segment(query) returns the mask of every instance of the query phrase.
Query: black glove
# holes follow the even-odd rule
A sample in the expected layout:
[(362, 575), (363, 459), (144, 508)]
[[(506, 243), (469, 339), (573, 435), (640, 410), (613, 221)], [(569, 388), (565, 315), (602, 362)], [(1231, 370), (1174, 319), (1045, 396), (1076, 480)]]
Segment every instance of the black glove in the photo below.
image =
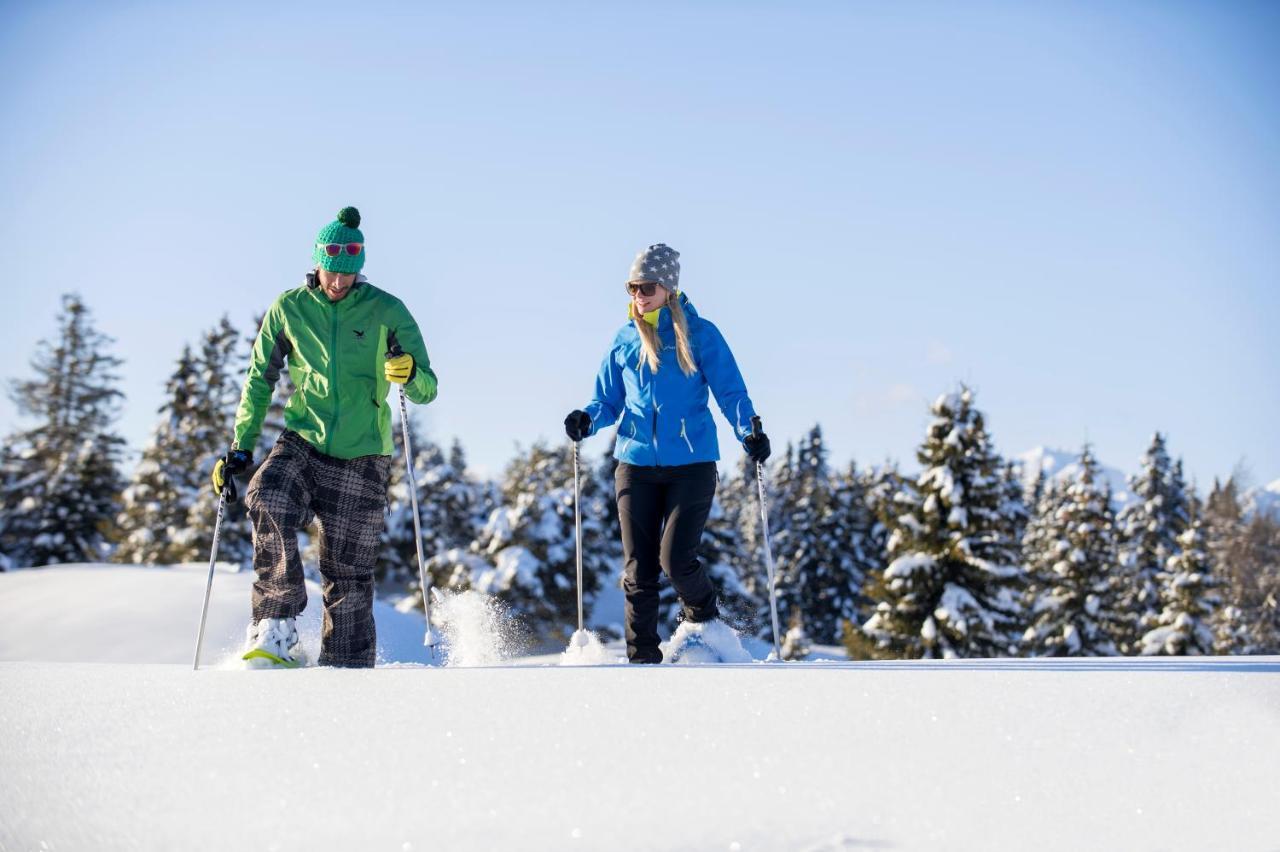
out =
[(589, 436), (591, 432), (592, 424), (591, 418), (583, 410), (573, 410), (565, 419), (564, 423), (567, 436), (573, 441), (578, 442)]
[(236, 502), (238, 495), (233, 476), (246, 470), (251, 466), (253, 459), (252, 453), (244, 450), (231, 449), (225, 456), (218, 459), (214, 466), (211, 478), (215, 494), (225, 496), (228, 502)]
[(744, 448), (748, 456), (756, 463), (764, 463), (769, 457), (771, 453), (770, 441), (764, 432), (756, 432), (743, 439)]

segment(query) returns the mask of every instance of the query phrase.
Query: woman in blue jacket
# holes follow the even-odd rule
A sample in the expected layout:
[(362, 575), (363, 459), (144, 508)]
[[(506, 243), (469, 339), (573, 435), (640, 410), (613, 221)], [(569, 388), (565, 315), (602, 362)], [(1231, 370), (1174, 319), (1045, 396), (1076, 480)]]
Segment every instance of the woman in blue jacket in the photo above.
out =
[(591, 403), (565, 417), (566, 433), (576, 442), (620, 421), (614, 455), (619, 462), (615, 481), (623, 547), (628, 657), (632, 663), (662, 663), (658, 632), (660, 570), (666, 573), (683, 604), (685, 621), (705, 623), (719, 618), (715, 590), (696, 553), (718, 484), (718, 441), (708, 402), (710, 392), (751, 459), (763, 463), (771, 451), (766, 435), (752, 436), (751, 418), (756, 414), (731, 351), (716, 326), (700, 317), (679, 287), (679, 253), (662, 243), (642, 251), (634, 261), (626, 287), (631, 297), (628, 323), (618, 332), (599, 370)]

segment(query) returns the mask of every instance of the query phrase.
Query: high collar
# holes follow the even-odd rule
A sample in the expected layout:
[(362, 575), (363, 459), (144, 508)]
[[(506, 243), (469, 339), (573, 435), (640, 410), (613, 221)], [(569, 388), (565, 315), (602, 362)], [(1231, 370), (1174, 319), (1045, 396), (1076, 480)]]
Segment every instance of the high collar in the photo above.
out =
[(314, 297), (325, 304), (337, 306), (351, 302), (358, 301), (357, 295), (363, 295), (363, 285), (368, 284), (368, 279), (362, 273), (357, 273), (356, 279), (346, 296), (337, 302), (331, 302), (321, 288), (319, 282), (318, 272), (314, 269), (306, 274), (305, 284)]
[[(657, 328), (659, 332), (673, 330), (673, 322), (670, 310), (664, 305), (657, 310), (644, 315), (643, 319)], [(696, 318), (698, 315), (691, 302), (684, 293), (680, 292), (676, 296), (687, 318)], [(636, 319), (633, 308), (634, 303), (629, 303), (628, 310), (629, 319)], [(656, 314), (656, 321), (652, 319)]]

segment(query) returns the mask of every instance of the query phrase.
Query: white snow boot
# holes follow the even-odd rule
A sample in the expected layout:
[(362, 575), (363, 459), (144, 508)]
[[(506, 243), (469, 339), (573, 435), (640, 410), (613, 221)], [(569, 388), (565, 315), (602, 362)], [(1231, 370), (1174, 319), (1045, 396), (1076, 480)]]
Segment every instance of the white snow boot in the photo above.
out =
[(262, 619), (248, 627), (246, 641), (246, 650), (242, 658), (252, 668), (292, 668), (301, 666), (306, 664), (294, 618), (272, 618)]
[(666, 662), (677, 664), (732, 663), (749, 663), (753, 661), (749, 653), (744, 649), (736, 632), (721, 620), (716, 619), (706, 622), (681, 622), (666, 648)]

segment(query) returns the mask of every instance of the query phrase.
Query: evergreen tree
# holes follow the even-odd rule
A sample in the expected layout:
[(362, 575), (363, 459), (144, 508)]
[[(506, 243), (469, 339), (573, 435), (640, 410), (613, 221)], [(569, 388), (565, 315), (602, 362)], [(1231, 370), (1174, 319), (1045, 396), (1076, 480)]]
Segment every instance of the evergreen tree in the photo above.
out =
[[(203, 334), (199, 358), (199, 388), (187, 422), (183, 428), (190, 454), (188, 462), (196, 472), (197, 487), (188, 513), (187, 532), (180, 543), (190, 552), (189, 559), (208, 558), (219, 499), (210, 486), (213, 465), (229, 448), (246, 367), (239, 333), (224, 314), (216, 326)], [(224, 507), (224, 517), (219, 539), (218, 561), (246, 565), (252, 561), (252, 536), (243, 498), (250, 476), (243, 476), (240, 481), (240, 500)]]
[[(388, 508), (375, 575), (376, 580), (410, 584), (418, 577), (417, 548), (414, 536), (413, 508), (405, 459), (402, 425), (393, 423), (393, 455), (388, 490)], [(428, 513), (426, 481), (429, 471), (444, 463), (443, 453), (435, 443), (426, 440), (419, 430), (416, 418), (410, 413), (408, 425), (413, 453), (412, 464), (417, 487), (424, 561), (448, 547), (433, 547), (434, 527), (428, 525), (426, 518)]]
[(855, 520), (850, 514), (856, 507), (841, 502), (851, 497), (847, 491), (838, 492), (827, 465), (827, 453), (820, 426), (815, 425), (797, 447), (793, 457), (788, 447), (778, 512), (780, 528), (774, 546), (779, 581), (778, 602), (780, 620), (785, 624), (802, 623), (807, 636), (820, 643), (838, 642), (844, 623), (856, 617), (865, 561), (859, 562), (853, 549), (862, 543), (854, 540), (857, 533), (848, 526)]
[[(845, 622), (856, 624), (869, 617), (873, 608), (866, 587), (870, 576), (886, 567), (884, 556), (884, 543), (887, 538), (883, 526), (876, 515), (872, 490), (876, 487), (880, 474), (873, 472), (863, 474), (852, 461), (845, 473), (837, 480), (835, 488), (835, 508), (840, 517), (838, 527), (841, 532), (842, 546), (849, 560), (849, 574), (848, 583), (853, 595), (853, 607)], [(842, 625), (841, 638), (846, 633)]]
[[(755, 602), (755, 611), (747, 621), (755, 626), (755, 636), (772, 642), (768, 571), (765, 559), (765, 536), (759, 503), (759, 482), (756, 463), (744, 454), (737, 465), (726, 490), (727, 513), (732, 513), (736, 503), (738, 544), (735, 568), (739, 587), (743, 590), (745, 599)], [(761, 466), (772, 543), (781, 528), (778, 520), (780, 497), (784, 495), (787, 472), (781, 477), (774, 475), (775, 470), (787, 471), (790, 462), (784, 454), (783, 458)]]
[(1140, 648), (1142, 655), (1211, 655), (1215, 649), (1215, 614), (1221, 602), (1217, 589), (1219, 584), (1211, 571), (1201, 523), (1195, 519), (1178, 538), (1179, 551), (1169, 557), (1165, 571), (1160, 574), (1162, 609), (1156, 626), (1142, 637)]
[(1019, 597), (1024, 578), (1016, 542), (1011, 540), (1000, 514), (1005, 495), (1000, 459), (992, 447), (981, 413), (973, 406), (972, 391), (966, 388), (939, 398), (932, 407), (934, 418), (917, 456), (924, 469), (905, 496), (894, 501), (907, 510), (896, 516), (888, 545), (890, 562), (872, 587), (877, 609), (863, 627), (880, 657), (971, 657), (1004, 655), (1015, 649), (1021, 617)]
[[(1265, 513), (1256, 513), (1247, 520), (1240, 516), (1238, 499), (1232, 488), (1216, 500), (1211, 494), (1206, 512), (1207, 534), (1213, 569), (1222, 580), (1224, 603), (1215, 620), (1216, 652), (1226, 654), (1280, 654), (1280, 522)], [(1226, 499), (1235, 501), (1234, 508), (1223, 510)]]
[(1023, 495), (1023, 501), (1029, 512), (1027, 522), (1038, 511), (1047, 490), (1051, 485), (1042, 466), (1037, 472), (1030, 486), (1025, 491)]
[(166, 401), (159, 410), (161, 417), (122, 497), (122, 510), (118, 516), (119, 542), (114, 555), (115, 561), (126, 563), (165, 564), (189, 561), (195, 557), (190, 539), (189, 512), (203, 483), (198, 469), (191, 461), (209, 448), (193, 445), (191, 431), (202, 392), (199, 365), (189, 346), (184, 346), (176, 367), (166, 384)]
[(31, 364), (36, 377), (13, 384), (12, 395), (20, 413), (36, 422), (32, 428), (11, 433), (6, 442), (0, 499), (0, 514), (4, 519), (0, 550), (15, 567), (99, 560), (109, 555), (108, 544), (123, 482), (118, 468), (125, 442), (113, 429), (121, 398), (116, 371), (122, 361), (108, 352), (112, 340), (94, 327), (89, 310), (77, 295), (65, 295), (62, 300), (56, 340), (41, 342)]
[[(419, 431), (415, 418), (410, 413), (409, 424), (418, 497), (424, 559), (429, 560), (453, 550), (466, 551), (479, 535), (487, 513), (486, 489), (468, 474), (463, 446), (455, 439), (447, 456), (437, 444), (426, 439)], [(396, 428), (393, 435), (395, 450), (389, 489), (389, 512), (382, 538), (382, 546), (376, 574), (377, 578), (405, 584), (411, 590), (419, 590), (417, 556), (414, 538), (413, 508), (404, 458), (402, 429)]]
[(1234, 545), (1240, 541), (1245, 524), (1238, 487), (1233, 476), (1223, 483), (1215, 477), (1213, 487), (1205, 501), (1203, 520), (1206, 551), (1216, 574), (1225, 579), (1229, 577), (1230, 567), (1236, 560), (1237, 554), (1233, 552)]
[(896, 462), (886, 461), (868, 474), (866, 485), (867, 500), (874, 518), (871, 534), (871, 548), (879, 563), (879, 571), (888, 565), (889, 540), (900, 516), (911, 508), (911, 495), (907, 480), (901, 473)]
[[(1005, 466), (1002, 477), (1003, 493), (999, 516), (1005, 525), (1005, 535), (1021, 553), (1022, 543), (1030, 517), (1030, 512), (1027, 496), (1022, 485), (1022, 477), (1019, 467), (1010, 461)], [(1031, 493), (1035, 495), (1034, 485)], [(1043, 492), (1043, 483), (1039, 486)]]
[(1177, 539), (1186, 528), (1188, 521), (1187, 497), (1181, 473), (1181, 462), (1175, 467), (1170, 461), (1164, 436), (1157, 432), (1143, 458), (1141, 473), (1129, 478), (1130, 489), (1136, 500), (1121, 511), (1117, 519), (1120, 542), (1120, 563), (1126, 576), (1119, 611), (1125, 613), (1126, 628), (1121, 647), (1127, 652), (1137, 650), (1141, 636), (1158, 625), (1160, 608), (1159, 577), (1168, 560), (1178, 549)]
[(1029, 524), (1023, 544), (1030, 575), (1031, 624), (1023, 636), (1023, 646), (1033, 656), (1105, 656), (1118, 654), (1115, 638), (1122, 630), (1115, 609), (1119, 594), (1114, 523), (1109, 490), (1099, 481), (1097, 463), (1087, 445), (1080, 456), (1078, 473), (1072, 481), (1053, 484), (1044, 491), (1038, 511)]

